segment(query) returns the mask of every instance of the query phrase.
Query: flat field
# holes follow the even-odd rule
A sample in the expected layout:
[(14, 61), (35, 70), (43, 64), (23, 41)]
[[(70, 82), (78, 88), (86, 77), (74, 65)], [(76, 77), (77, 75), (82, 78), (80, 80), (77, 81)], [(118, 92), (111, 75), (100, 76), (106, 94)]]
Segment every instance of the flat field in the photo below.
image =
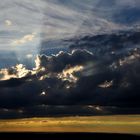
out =
[(115, 115), (111, 116), (98, 116), (82, 117), (78, 116), (74, 117), (54, 117), (38, 118), (34, 118), (16, 119), (0, 120), (0, 132), (95, 132), (115, 133), (136, 134), (140, 134), (140, 115)]

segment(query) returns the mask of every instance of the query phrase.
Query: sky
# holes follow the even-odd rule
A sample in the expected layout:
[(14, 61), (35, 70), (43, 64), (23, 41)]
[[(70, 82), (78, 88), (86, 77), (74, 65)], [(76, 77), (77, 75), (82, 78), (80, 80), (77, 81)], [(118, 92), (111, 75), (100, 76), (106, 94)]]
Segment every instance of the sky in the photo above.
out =
[[(59, 52), (59, 48), (64, 50), (69, 45), (64, 45), (61, 40), (62, 39), (88, 34), (92, 34), (95, 35), (105, 33), (109, 33), (113, 31), (124, 30), (131, 28), (136, 25), (139, 25), (140, 18), (139, 14), (140, 10), (140, 4), (139, 0), (103, 0), (75, 0), (26, 0), (21, 0), (23, 1), (15, 0), (4, 0), (0, 6), (0, 48), (1, 56), (0, 63), (0, 68), (9, 67), (13, 66), (16, 63), (21, 63), (25, 64), (29, 67), (34, 67), (34, 60), (37, 54), (41, 52), (43, 42), (45, 42), (45, 49), (49, 49), (44, 52), (50, 55), (54, 50), (55, 54)], [(53, 40), (57, 41), (57, 46), (54, 42), (48, 43)], [(10, 64), (7, 60), (7, 56), (8, 54), (8, 59), (11, 58)], [(5, 63), (2, 62), (5, 61)]]
[(34, 53), (37, 53), (39, 44), (42, 40), (46, 40), (58, 38), (63, 38), (67, 36), (71, 36), (77, 34), (86, 33), (90, 33), (97, 34), (101, 32), (114, 30), (118, 29), (123, 28), (129, 24), (129, 27), (139, 22), (140, 17), (139, 16), (140, 4), (139, 0), (106, 0), (76, 0), (78, 1), (72, 0), (32, 0), (24, 0), (20, 1), (16, 0), (4, 0), (0, 6), (0, 20), (1, 18), (0, 27), (0, 50), (5, 50), (9, 51), (11, 50), (20, 51), (24, 51), (28, 50), (33, 51), (34, 49)]
[[(104, 114), (107, 110), (95, 106), (108, 106), (119, 108), (128, 108), (133, 112), (130, 108), (139, 108), (140, 106), (139, 99), (140, 67), (139, 63), (140, 57), (140, 53), (139, 46), (140, 42), (136, 39), (140, 37), (138, 28), (140, 24), (140, 0), (54, 0), (3, 0), (0, 5), (0, 114), (2, 118), (35, 116), (36, 112), (40, 112), (41, 114), (48, 111), (53, 105), (54, 107), (53, 114), (61, 108), (65, 112), (68, 106), (76, 105), (77, 107), (86, 106), (86, 111), (88, 111), (91, 107), (94, 114), (99, 113)], [(89, 47), (91, 43), (94, 47), (90, 49), (70, 49), (71, 43), (77, 46), (73, 39), (79, 39), (79, 47), (82, 44)], [(133, 31), (121, 35), (117, 35), (119, 31)], [(95, 36), (96, 39), (93, 42), (91, 36)], [(108, 112), (113, 113), (112, 108), (110, 108)], [(74, 112), (73, 107), (72, 107), (70, 112)], [(114, 42), (119, 38), (120, 42)], [(110, 37), (106, 35), (110, 33)]]

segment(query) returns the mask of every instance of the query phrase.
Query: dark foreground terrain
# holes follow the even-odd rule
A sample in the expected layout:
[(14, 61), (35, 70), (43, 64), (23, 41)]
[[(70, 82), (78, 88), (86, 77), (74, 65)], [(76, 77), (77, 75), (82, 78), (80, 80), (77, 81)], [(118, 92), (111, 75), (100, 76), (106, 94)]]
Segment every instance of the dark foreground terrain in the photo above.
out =
[(139, 139), (140, 137), (139, 135), (125, 134), (109, 133), (70, 133), (66, 132), (68, 133), (0, 133), (0, 139), (3, 140), (8, 140), (15, 139), (13, 140), (19, 139), (17, 140), (21, 139), (40, 140), (66, 140), (70, 139), (85, 140), (102, 139), (100, 138), (109, 139), (120, 139), (118, 138), (125, 139), (130, 139), (134, 140), (135, 139)]

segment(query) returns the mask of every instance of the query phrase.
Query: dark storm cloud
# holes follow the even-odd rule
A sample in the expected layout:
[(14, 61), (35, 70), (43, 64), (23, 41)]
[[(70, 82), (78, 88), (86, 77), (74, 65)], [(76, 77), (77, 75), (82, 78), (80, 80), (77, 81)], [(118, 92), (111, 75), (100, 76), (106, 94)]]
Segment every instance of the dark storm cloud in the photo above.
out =
[[(89, 60), (92, 60), (93, 56), (93, 55), (86, 51), (78, 50), (80, 51), (75, 51), (71, 54), (69, 54), (62, 52), (55, 56), (48, 57), (44, 55), (42, 56), (38, 56), (38, 60), (36, 63), (38, 67), (33, 71), (29, 71), (23, 68), (21, 68), (19, 72), (18, 67), (13, 67), (9, 69), (5, 70), (1, 70), (2, 74), (7, 78), (11, 78), (6, 80), (0, 81), (0, 85), (1, 89), (0, 94), (0, 106), (2, 107), (9, 108), (13, 108), (31, 105), (34, 104), (44, 104), (42, 103), (49, 104), (61, 104), (61, 101), (65, 96), (65, 84), (72, 84), (68, 81), (64, 81), (56, 76), (60, 73), (68, 66), (70, 67), (82, 64)], [(41, 94), (44, 90), (45, 93), (45, 91), (47, 92), (47, 96), (42, 98)], [(39, 80), (40, 76), (44, 76), (48, 75), (49, 77), (45, 78), (42, 79), (44, 80)], [(57, 95), (61, 100), (53, 100)], [(19, 76), (22, 71), (26, 74), (20, 77)], [(40, 71), (41, 68), (45, 68), (45, 71)], [(51, 77), (49, 75), (53, 75)]]
[(76, 105), (66, 106), (60, 105), (55, 106), (49, 105), (40, 105), (38, 106), (33, 106), (25, 108), (15, 109), (6, 109), (4, 108), (0, 109), (0, 119), (11, 119), (20, 118), (37, 117), (52, 117), (77, 116), (84, 116), (107, 115), (122, 114), (124, 115), (129, 114), (127, 115), (134, 114), (139, 114), (139, 108), (128, 108), (110, 107), (97, 106), (87, 105)]
[(86, 63), (88, 61), (92, 60), (94, 56), (93, 57), (92, 53), (85, 50), (76, 50), (78, 51), (73, 51), (71, 54), (63, 52), (64, 51), (59, 52), (59, 54), (49, 57), (47, 57), (44, 55), (38, 56), (38, 57), (40, 64), (39, 63), (40, 67), (44, 67), (47, 68), (48, 71), (53, 72), (60, 72), (68, 65), (74, 66)]
[[(36, 116), (36, 110), (38, 110), (38, 106), (53, 105), (92, 105), (107, 106), (130, 107), (140, 107), (139, 99), (140, 97), (140, 67), (139, 63), (140, 59), (140, 52), (138, 49), (130, 52), (124, 55), (118, 55), (114, 54), (102, 55), (99, 56), (91, 53), (85, 50), (78, 50), (74, 51), (70, 54), (62, 52), (56, 55), (50, 56), (49, 57), (44, 55), (37, 57), (36, 63), (36, 67), (34, 70), (30, 71), (31, 75), (26, 75), (20, 78), (13, 78), (4, 81), (0, 81), (0, 88), (1, 86), (0, 95), (0, 109), (11, 109), (18, 110), (21, 114), (22, 111), (19, 111), (23, 109), (27, 116), (32, 112)], [(27, 110), (31, 107), (31, 112)]]

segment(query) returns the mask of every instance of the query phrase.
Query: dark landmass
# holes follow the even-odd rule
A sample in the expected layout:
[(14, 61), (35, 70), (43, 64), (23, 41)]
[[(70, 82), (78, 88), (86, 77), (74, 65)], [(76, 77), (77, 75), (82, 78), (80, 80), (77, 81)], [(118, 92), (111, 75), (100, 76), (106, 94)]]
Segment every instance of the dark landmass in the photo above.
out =
[(132, 139), (139, 139), (140, 137), (139, 135), (126, 134), (106, 133), (0, 133), (0, 138), (2, 138), (4, 140), (8, 140), (15, 139), (13, 140), (19, 139), (23, 139), (23, 140), (27, 139), (34, 140), (45, 140), (47, 139), (52, 140), (59, 139), (64, 140), (68, 139), (73, 140), (71, 139), (85, 140), (90, 139), (88, 140), (99, 139), (103, 139), (101, 138), (108, 139), (121, 139), (119, 138), (123, 139), (127, 139), (125, 138)]

